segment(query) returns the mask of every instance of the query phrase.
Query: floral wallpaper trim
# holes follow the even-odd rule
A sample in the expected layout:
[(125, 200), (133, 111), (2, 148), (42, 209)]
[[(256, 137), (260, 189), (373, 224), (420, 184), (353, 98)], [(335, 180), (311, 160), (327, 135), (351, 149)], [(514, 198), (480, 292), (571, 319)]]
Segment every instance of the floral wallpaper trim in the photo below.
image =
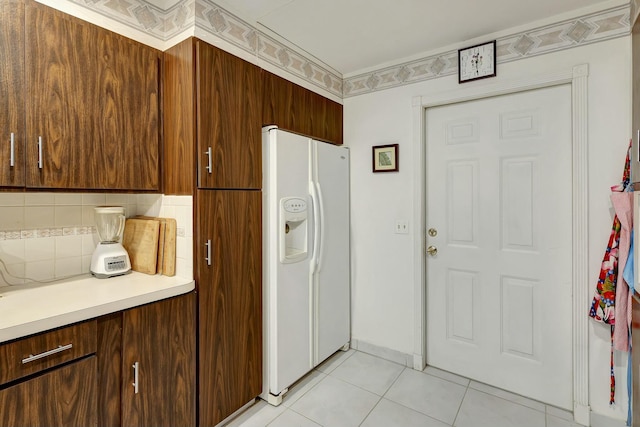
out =
[[(213, 0), (179, 0), (166, 10), (160, 8), (145, 0), (66, 0), (92, 10), (121, 23), (148, 34), (162, 41), (166, 41), (188, 29), (198, 27), (328, 92), (341, 98), (346, 98), (450, 75), (457, 74), (457, 50), (446, 52), (366, 73), (346, 78), (276, 40), (219, 6)], [(500, 38), (497, 42), (499, 64), (629, 35), (631, 3), (588, 15)]]
[[(578, 18), (564, 21), (497, 39), (497, 63), (503, 63), (571, 48), (628, 35), (630, 31), (630, 6), (624, 5)], [(445, 76), (457, 74), (458, 69), (457, 58), (457, 49), (439, 54), (347, 78), (343, 82), (343, 98), (350, 97)]]

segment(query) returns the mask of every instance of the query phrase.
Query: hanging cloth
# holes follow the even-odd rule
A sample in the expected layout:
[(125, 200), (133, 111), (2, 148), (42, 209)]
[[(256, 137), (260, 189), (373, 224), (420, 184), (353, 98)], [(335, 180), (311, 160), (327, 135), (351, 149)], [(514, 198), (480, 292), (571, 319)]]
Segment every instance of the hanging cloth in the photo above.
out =
[(633, 224), (633, 192), (616, 192), (611, 195), (613, 206), (621, 225), (619, 244), (618, 257), (619, 273), (617, 277), (614, 314), (615, 322), (613, 349), (625, 352), (629, 352), (629, 335), (631, 327), (631, 323), (632, 303), (631, 299), (633, 294), (629, 289), (629, 285), (625, 279), (623, 272), (626, 266), (629, 253), (631, 238), (631, 231)]
[[(619, 247), (622, 228), (621, 222), (616, 214), (613, 219), (613, 223), (607, 247), (604, 254), (598, 281), (589, 313), (590, 317), (597, 321), (610, 325), (611, 329), (610, 379), (610, 404), (615, 403), (614, 347), (614, 340), (616, 313), (615, 309), (618, 273), (618, 265)], [(622, 179), (622, 182), (618, 185), (611, 187), (612, 192), (624, 192), (630, 181), (630, 162), (631, 140), (627, 151)]]

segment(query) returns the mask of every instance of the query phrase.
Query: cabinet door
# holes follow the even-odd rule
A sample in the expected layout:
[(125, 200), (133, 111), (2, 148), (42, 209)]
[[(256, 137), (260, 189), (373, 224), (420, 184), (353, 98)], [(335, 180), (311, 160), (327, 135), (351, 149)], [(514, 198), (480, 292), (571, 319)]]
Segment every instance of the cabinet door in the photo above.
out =
[(0, 391), (0, 408), (2, 408), (2, 427), (27, 427), (54, 426), (69, 427), (73, 426), (84, 427), (97, 425), (97, 367), (95, 355), (53, 370), (45, 374), (20, 383)]
[(27, 187), (86, 189), (158, 190), (159, 185), (159, 55), (157, 51), (111, 32), (31, 1), (26, 8), (26, 27), (34, 30), (26, 33), (26, 51), (27, 183)]
[(144, 426), (168, 427), (191, 426), (195, 425), (195, 381), (196, 372), (195, 359), (196, 355), (195, 294), (191, 293), (131, 309), (123, 312), (122, 335), (123, 364), (122, 397), (122, 425), (127, 427)]
[(24, 187), (24, 143), (25, 139), (24, 106), (24, 5), (22, 0), (5, 0), (0, 3), (0, 186), (17, 187)]
[(196, 180), (195, 115), (195, 101), (194, 97), (195, 83), (194, 69), (195, 65), (194, 40), (190, 38), (164, 51), (163, 72), (163, 139), (163, 190), (165, 194), (193, 196)]
[(343, 143), (342, 133), (343, 129), (342, 105), (294, 83), (267, 72), (263, 72), (263, 92), (262, 125), (276, 125), (280, 128), (339, 145)]
[(196, 52), (197, 133), (198, 167), (198, 187), (203, 188), (230, 189), (260, 189), (262, 184), (261, 163), (261, 115), (262, 97), (260, 68), (201, 41), (197, 41)]
[(287, 80), (268, 72), (264, 72), (263, 85), (264, 90), (263, 101), (263, 125), (276, 125), (280, 128), (308, 136), (313, 136), (311, 113), (311, 95), (309, 91)]
[[(214, 426), (260, 394), (262, 381), (262, 314), (261, 281), (262, 270), (261, 251), (261, 191), (220, 191), (198, 190), (196, 194), (197, 240), (194, 257), (196, 261), (196, 275), (199, 297), (199, 420), (200, 426)], [(211, 259), (209, 264), (204, 258)]]

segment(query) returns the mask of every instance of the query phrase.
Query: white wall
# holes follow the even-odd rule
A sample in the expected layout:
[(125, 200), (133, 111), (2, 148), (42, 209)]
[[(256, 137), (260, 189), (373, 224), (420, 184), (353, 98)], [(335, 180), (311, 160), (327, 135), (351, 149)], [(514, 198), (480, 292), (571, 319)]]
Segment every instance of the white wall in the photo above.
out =
[[(394, 234), (394, 224), (397, 219), (411, 219), (414, 208), (414, 182), (412, 97), (458, 90), (457, 76), (448, 76), (415, 84), (344, 99), (344, 141), (351, 149), (352, 173), (351, 177), (352, 211), (352, 334), (355, 341), (408, 354), (414, 353), (414, 282), (414, 243), (412, 234)], [(630, 39), (626, 37), (499, 65), (497, 78), (465, 84), (470, 85), (492, 84), (499, 80), (510, 80), (569, 70), (574, 66), (585, 63), (589, 64), (588, 90), (589, 142), (589, 283), (583, 284), (592, 292), (597, 280), (600, 264), (610, 231), (612, 219), (609, 188), (620, 181), (626, 149), (630, 138)], [(591, 321), (589, 339), (590, 389), (590, 404), (593, 412), (621, 420), (626, 418), (626, 358), (617, 356), (617, 405), (611, 409), (608, 403), (609, 373), (609, 328)], [(398, 173), (373, 174), (371, 170), (371, 146), (399, 142), (400, 169)], [(584, 315), (588, 316), (589, 306), (585, 304)], [(421, 224), (410, 224), (412, 230)]]

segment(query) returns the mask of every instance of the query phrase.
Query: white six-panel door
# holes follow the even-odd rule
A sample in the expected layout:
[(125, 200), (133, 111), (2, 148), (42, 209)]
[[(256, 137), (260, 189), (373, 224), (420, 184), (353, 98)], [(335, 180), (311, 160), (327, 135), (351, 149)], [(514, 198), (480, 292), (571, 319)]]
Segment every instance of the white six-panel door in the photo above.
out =
[(427, 244), (432, 250), (427, 259), (427, 364), (563, 408), (572, 409), (571, 214), (571, 86), (565, 85), (426, 109), (427, 199)]

